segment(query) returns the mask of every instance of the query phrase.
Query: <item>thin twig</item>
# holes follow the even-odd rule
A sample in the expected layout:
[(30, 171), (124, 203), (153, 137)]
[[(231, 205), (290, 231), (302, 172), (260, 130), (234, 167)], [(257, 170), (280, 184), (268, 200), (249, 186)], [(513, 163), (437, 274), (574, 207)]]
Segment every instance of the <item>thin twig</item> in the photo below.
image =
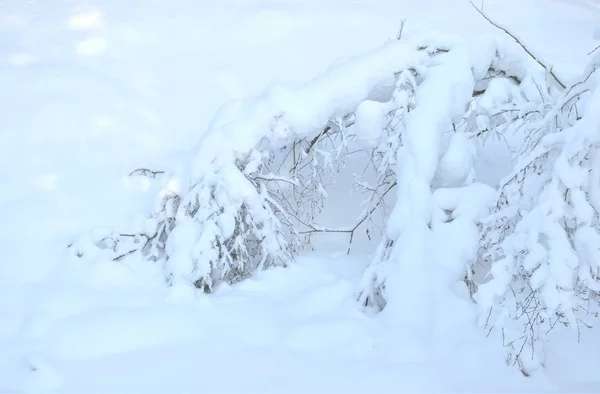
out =
[(406, 19), (403, 19), (400, 23), (399, 31), (398, 32), (396, 38), (397, 40), (401, 40), (403, 32)]
[(123, 258), (137, 251), (139, 249), (135, 248), (137, 249), (133, 249), (114, 258), (113, 261), (119, 261)]
[(131, 176), (136, 175), (140, 175), (149, 177), (154, 178), (159, 174), (163, 174), (166, 172), (164, 171), (153, 171), (149, 169), (145, 168), (140, 168), (135, 170), (134, 170), (128, 175)]
[(599, 49), (600, 49), (600, 45), (598, 46), (587, 54), (588, 56), (592, 54)]
[(471, 1), (471, 4), (476, 11), (491, 24), (497, 28), (503, 31), (515, 40), (517, 44), (521, 46), (529, 56), (548, 72), (558, 84), (561, 88), (566, 89), (566, 85), (561, 81), (553, 71), (544, 64), (529, 50), (525, 44), (509, 31), (505, 28), (493, 21), (481, 10)]
[(394, 181), (381, 195), (379, 201), (371, 209), (366, 212), (352, 228), (340, 229), (336, 229), (318, 228), (309, 224), (303, 223), (306, 226), (310, 228), (310, 230), (299, 232), (299, 234), (304, 234), (304, 235), (316, 233), (349, 233), (350, 237), (347, 252), (348, 255), (350, 252), (350, 248), (353, 238), (354, 233), (370, 216), (384, 201), (384, 198), (388, 192), (394, 188), (397, 184), (397, 181)]

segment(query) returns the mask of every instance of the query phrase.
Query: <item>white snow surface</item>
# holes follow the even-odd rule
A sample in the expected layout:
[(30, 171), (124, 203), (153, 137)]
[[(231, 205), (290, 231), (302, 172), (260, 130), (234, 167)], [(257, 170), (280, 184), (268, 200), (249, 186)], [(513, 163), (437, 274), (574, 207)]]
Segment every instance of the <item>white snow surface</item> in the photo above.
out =
[[(165, 287), (161, 269), (145, 261), (110, 262), (99, 257), (90, 263), (69, 256), (66, 246), (90, 230), (143, 222), (159, 192), (142, 177), (128, 177), (129, 171), (140, 167), (180, 172), (204, 134), (239, 105), (226, 103), (262, 94), (285, 97), (288, 89), (301, 87), (306, 97), (330, 65), (373, 50), (395, 36), (401, 19), (406, 19), (405, 33), (430, 30), (468, 36), (496, 33), (464, 0), (301, 0), (227, 0), (216, 2), (186, 0), (130, 2), (115, 0), (70, 0), (38, 1), (4, 0), (0, 5), (0, 205), (4, 214), (0, 230), (0, 393), (25, 392), (105, 393), (110, 392), (166, 393), (189, 392), (542, 392), (600, 392), (600, 331), (583, 331), (580, 344), (572, 333), (557, 330), (547, 352), (546, 370), (528, 378), (504, 364), (502, 348), (477, 327), (473, 309), (460, 297), (438, 305), (433, 337), (402, 324), (390, 314), (370, 315), (356, 304), (358, 284), (374, 245), (366, 243), (353, 256), (345, 256), (345, 239), (337, 254), (335, 242), (300, 257), (291, 267), (271, 269), (234, 286), (219, 285), (211, 296), (185, 286)], [(483, 10), (529, 43), (567, 81), (580, 73), (590, 51), (599, 44), (592, 39), (600, 20), (600, 0), (485, 0)], [(471, 231), (480, 207), (468, 197), (491, 194), (486, 185), (474, 184), (461, 196), (443, 188), (432, 197), (442, 209), (455, 209), (455, 221), (440, 225), (439, 237), (447, 234), (447, 247), (462, 251), (475, 246), (451, 242), (452, 233)], [(354, 217), (361, 196), (347, 196), (339, 183), (325, 216)], [(478, 179), (493, 184), (503, 176), (488, 170), (506, 161), (506, 146), (495, 144), (497, 162), (476, 164)], [(458, 185), (473, 174), (456, 173), (451, 165), (470, 148), (457, 139), (444, 157), (444, 171), (455, 174)], [(312, 112), (323, 104), (316, 97), (293, 108)], [(445, 268), (452, 274), (456, 268), (450, 258)], [(425, 355), (417, 344), (430, 341)], [(263, 116), (259, 108), (247, 116)], [(370, 121), (365, 107), (365, 128)]]

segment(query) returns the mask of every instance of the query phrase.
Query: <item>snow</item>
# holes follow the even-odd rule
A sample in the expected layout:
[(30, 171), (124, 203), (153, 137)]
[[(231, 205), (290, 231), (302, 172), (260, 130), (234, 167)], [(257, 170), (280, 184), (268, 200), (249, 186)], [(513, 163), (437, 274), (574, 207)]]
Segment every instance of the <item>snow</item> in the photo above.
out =
[(469, 139), (462, 133), (454, 133), (450, 138), (448, 146), (439, 161), (435, 176), (433, 182), (434, 187), (459, 187), (472, 182), (475, 180), (474, 167), (477, 150), (474, 141)]
[[(394, 42), (383, 45), (390, 54), (382, 65), (367, 55), (396, 34), (400, 19), (407, 19), (405, 35), (433, 27), (445, 33), (474, 35), (496, 33), (476, 15), (467, 1), (252, 1), (195, 2), (190, 0), (133, 2), (111, 0), (34, 2), (3, 1), (0, 23), (0, 102), (3, 107), (0, 152), (0, 204), (4, 214), (0, 231), (0, 392), (258, 392), (539, 391), (598, 391), (599, 332), (587, 331), (581, 344), (561, 331), (548, 351), (548, 372), (526, 379), (503, 363), (503, 351), (476, 327), (467, 294), (447, 283), (457, 295), (438, 305), (435, 326), (422, 331), (403, 324), (390, 313), (372, 316), (356, 303), (359, 281), (374, 244), (366, 242), (355, 255), (309, 253), (287, 268), (274, 268), (233, 286), (220, 285), (210, 297), (183, 283), (165, 288), (161, 268), (144, 261), (111, 262), (100, 253), (86, 263), (72, 257), (66, 247), (75, 241), (85, 253), (97, 253), (91, 238), (80, 238), (94, 228), (113, 228), (133, 223), (142, 228), (161, 191), (184, 188), (173, 179), (166, 189), (144, 177), (127, 176), (140, 166), (182, 175), (186, 163), (195, 158), (200, 168), (226, 144), (239, 144), (239, 151), (254, 143), (254, 129), (243, 129), (250, 116), (260, 127), (282, 112), (293, 130), (313, 130), (328, 120), (331, 102), (343, 112), (366, 98), (376, 101), (382, 93), (370, 89), (390, 77), (388, 65), (403, 57)], [(600, 17), (600, 3), (592, 0), (486, 1), (484, 9), (527, 41), (567, 79), (575, 78), (595, 45), (591, 35)], [(441, 188), (431, 196), (440, 209), (453, 210), (453, 222), (437, 224), (436, 236), (447, 237), (448, 257), (466, 253), (473, 245), (453, 243), (452, 233), (471, 231), (490, 190), (484, 185), (474, 184), (459, 192)], [(471, 147), (457, 136), (444, 152), (426, 152), (415, 145), (420, 170), (433, 179), (441, 155), (440, 177), (447, 189), (468, 183)], [(325, 214), (343, 218), (355, 217), (357, 206), (340, 185), (329, 193), (334, 208)], [(169, 247), (184, 255), (181, 248), (197, 229), (183, 225)], [(490, 185), (505, 175), (487, 172), (486, 163), (473, 163)], [(377, 78), (363, 87), (352, 85), (358, 69)], [(455, 262), (447, 259), (448, 278), (458, 279)], [(244, 109), (239, 104), (257, 103), (248, 97), (260, 97), (268, 104)], [(174, 259), (179, 271), (189, 271), (189, 258)], [(231, 223), (226, 215), (218, 222), (223, 233), (231, 232)], [(374, 130), (369, 118), (374, 108), (365, 108), (365, 129)], [(471, 98), (448, 96), (458, 105)], [(231, 141), (231, 130), (248, 138)], [(502, 143), (496, 158), (505, 161)], [(337, 245), (324, 242), (323, 251)], [(319, 95), (325, 85), (328, 97)]]
[[(431, 382), (427, 369), (417, 368), (413, 360), (389, 364), (390, 344), (394, 331), (387, 330), (360, 310), (355, 303), (355, 285), (363, 264), (360, 260), (313, 254), (302, 257), (294, 266), (269, 270), (235, 286), (221, 288), (215, 296), (196, 294), (194, 299), (174, 304), (161, 297), (140, 297), (135, 304), (122, 305), (123, 289), (113, 293), (97, 292), (97, 302), (70, 299), (65, 305), (73, 305), (70, 316), (57, 318), (55, 325), (28, 347), (18, 365), (35, 367), (35, 373), (26, 373), (25, 388), (35, 387), (63, 392), (102, 392), (118, 390), (150, 392), (184, 391), (201, 383), (202, 391), (213, 392), (255, 391), (276, 392), (286, 391), (299, 392), (314, 391), (387, 392), (391, 386), (404, 390), (421, 390), (445, 382), (447, 389), (460, 389), (466, 383), (452, 376), (448, 369), (457, 359), (439, 361), (449, 377)], [(498, 389), (522, 388), (525, 383), (505, 369), (507, 379)], [(472, 363), (483, 355), (483, 350), (472, 349), (459, 359)], [(483, 378), (471, 380), (468, 386), (476, 389), (485, 385)], [(88, 303), (86, 312), (75, 312), (78, 303)], [(2, 382), (15, 381), (7, 369)], [(25, 342), (29, 335), (21, 332), (20, 340)], [(45, 294), (51, 295), (59, 290), (46, 289)], [(77, 295), (82, 289), (73, 289), (70, 295)], [(478, 343), (486, 345), (482, 334)], [(231, 373), (240, 377), (232, 380)], [(407, 341), (401, 347), (411, 346)], [(6, 347), (16, 353), (20, 350)]]

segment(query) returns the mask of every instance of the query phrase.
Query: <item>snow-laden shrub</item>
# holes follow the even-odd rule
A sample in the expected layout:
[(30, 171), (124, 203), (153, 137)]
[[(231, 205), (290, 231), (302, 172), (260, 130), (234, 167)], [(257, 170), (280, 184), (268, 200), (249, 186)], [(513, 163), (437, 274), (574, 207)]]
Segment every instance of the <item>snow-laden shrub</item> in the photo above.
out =
[[(372, 53), (336, 64), (323, 75), (297, 90), (275, 88), (258, 97), (226, 105), (220, 110), (182, 168), (154, 181), (164, 183), (156, 208), (142, 228), (97, 231), (71, 246), (78, 257), (100, 256), (118, 261), (138, 256), (162, 265), (167, 284), (190, 284), (209, 292), (217, 281), (236, 282), (258, 269), (276, 265), (285, 266), (315, 233), (344, 232), (351, 241), (356, 230), (386, 206), (384, 199), (396, 194), (383, 236), (359, 287), (359, 301), (365, 306), (394, 315), (405, 324), (425, 332), (440, 324), (442, 300), (462, 298), (478, 302), (485, 328), (499, 328), (512, 361), (526, 374), (543, 362), (541, 349), (547, 329), (559, 323), (578, 328), (589, 309), (586, 303), (598, 298), (600, 261), (599, 213), (600, 209), (600, 153), (600, 99), (598, 54), (579, 81), (567, 88), (539, 62), (527, 55), (515, 43), (494, 38), (459, 40), (414, 37), (390, 42)], [(326, 186), (331, 183), (351, 150), (364, 152), (376, 176), (370, 180), (356, 174), (356, 186), (368, 195), (353, 227), (332, 229), (314, 222), (327, 197)], [(498, 189), (478, 181), (475, 171), (479, 145), (492, 137), (504, 138), (509, 135), (521, 136), (520, 161)], [(473, 275), (489, 273), (483, 282)]]
[[(590, 326), (590, 317), (596, 315), (592, 301), (598, 302), (600, 289), (600, 119), (600, 53), (592, 60), (583, 74), (574, 84), (552, 96), (540, 89), (537, 103), (519, 107), (512, 124), (522, 129), (525, 140), (516, 168), (501, 183), (491, 216), (485, 220), (480, 260), (482, 264), (491, 265), (490, 281), (480, 286), (475, 298), (483, 309), (482, 322), (489, 330), (498, 327), (509, 350), (509, 359), (527, 374), (544, 363), (544, 345), (547, 335), (556, 324), (569, 326), (576, 330)], [(512, 324), (505, 322), (507, 317), (513, 320)]]
[[(328, 231), (314, 222), (326, 195), (324, 184), (343, 162), (348, 146), (361, 139), (347, 132), (355, 118), (353, 112), (366, 100), (387, 102), (381, 109), (384, 118), (403, 106), (409, 96), (397, 93), (399, 86), (409, 86), (411, 75), (424, 74), (424, 68), (435, 64), (437, 54), (449, 51), (442, 45), (415, 39), (391, 42), (373, 53), (347, 60), (333, 67), (325, 74), (297, 90), (275, 88), (256, 98), (229, 104), (221, 109), (193, 151), (183, 171), (171, 174), (159, 196), (157, 209), (142, 229), (119, 229), (85, 240), (103, 250), (102, 255), (120, 261), (139, 254), (164, 266), (167, 283), (190, 283), (209, 292), (216, 281), (234, 282), (251, 274), (255, 269), (288, 263), (308, 236), (317, 232)], [(394, 159), (387, 149), (372, 148), (375, 162), (387, 169)], [(376, 195), (384, 185), (378, 184), (363, 216), (368, 217), (380, 204)], [(71, 247), (77, 255), (90, 254), (81, 241)], [(391, 146), (399, 145), (394, 128), (389, 128)], [(394, 185), (389, 180), (390, 172), (385, 172), (388, 191)]]
[[(579, 80), (568, 87), (523, 45), (528, 61), (499, 47), (487, 59), (481, 45), (477, 57), (453, 47), (434, 68), (427, 70), (414, 92), (414, 107), (405, 113), (398, 127), (402, 143), (396, 151), (397, 200), (387, 225), (386, 234), (364, 276), (359, 299), (363, 304), (398, 316), (404, 323), (426, 332), (436, 325), (436, 308), (462, 275), (481, 311), (481, 323), (488, 331), (497, 328), (508, 351), (508, 362), (517, 366), (527, 375), (544, 363), (543, 346), (546, 336), (556, 324), (563, 324), (579, 330), (580, 326), (590, 327), (589, 318), (599, 314), (592, 309), (600, 299), (600, 248), (598, 192), (600, 180), (597, 173), (600, 136), (600, 103), (598, 90), (598, 54)], [(502, 139), (508, 136), (521, 141), (514, 170), (500, 185), (498, 191), (474, 181), (475, 139), (484, 143), (492, 135)], [(488, 275), (484, 281), (473, 279), (476, 270)]]

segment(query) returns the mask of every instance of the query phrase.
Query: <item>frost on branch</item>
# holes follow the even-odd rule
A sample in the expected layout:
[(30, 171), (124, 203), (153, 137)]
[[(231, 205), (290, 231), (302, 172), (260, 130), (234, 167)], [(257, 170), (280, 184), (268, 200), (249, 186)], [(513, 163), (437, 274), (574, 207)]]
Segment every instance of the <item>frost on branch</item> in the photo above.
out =
[(590, 327), (589, 318), (598, 314), (593, 312), (594, 304), (599, 301), (600, 281), (600, 174), (600, 90), (597, 86), (600, 82), (600, 55), (596, 55), (578, 81), (558, 94), (548, 96), (541, 89), (539, 102), (517, 112), (512, 123), (520, 128), (526, 137), (520, 160), (513, 171), (501, 184), (492, 215), (486, 220), (482, 240), (481, 265), (491, 265), (489, 282), (480, 286), (476, 298), (484, 311), (482, 323), (490, 330), (497, 328), (502, 331), (503, 340), (510, 351), (509, 360), (527, 374), (544, 363), (543, 346), (546, 336), (557, 324), (571, 327), (579, 332), (582, 327)]

